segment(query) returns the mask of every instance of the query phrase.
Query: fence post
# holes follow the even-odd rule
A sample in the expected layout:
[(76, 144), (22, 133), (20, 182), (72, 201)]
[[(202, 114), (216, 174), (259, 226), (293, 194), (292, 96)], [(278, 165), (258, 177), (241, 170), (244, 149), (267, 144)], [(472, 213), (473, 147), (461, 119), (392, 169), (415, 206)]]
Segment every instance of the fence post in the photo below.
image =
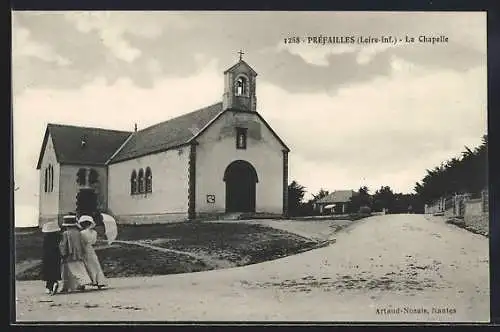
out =
[(482, 202), (482, 209), (483, 213), (489, 212), (488, 211), (489, 204), (488, 197), (488, 191), (486, 190), (482, 190), (481, 194)]

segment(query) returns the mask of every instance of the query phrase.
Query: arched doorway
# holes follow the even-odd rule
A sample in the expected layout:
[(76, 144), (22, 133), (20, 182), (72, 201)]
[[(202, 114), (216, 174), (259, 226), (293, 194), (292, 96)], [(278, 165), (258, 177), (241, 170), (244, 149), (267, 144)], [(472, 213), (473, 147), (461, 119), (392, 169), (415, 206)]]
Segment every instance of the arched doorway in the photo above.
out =
[(226, 212), (255, 212), (256, 198), (256, 184), (258, 181), (257, 173), (254, 167), (248, 162), (242, 160), (238, 160), (231, 163), (226, 169), (224, 175), (224, 179), (226, 186)]

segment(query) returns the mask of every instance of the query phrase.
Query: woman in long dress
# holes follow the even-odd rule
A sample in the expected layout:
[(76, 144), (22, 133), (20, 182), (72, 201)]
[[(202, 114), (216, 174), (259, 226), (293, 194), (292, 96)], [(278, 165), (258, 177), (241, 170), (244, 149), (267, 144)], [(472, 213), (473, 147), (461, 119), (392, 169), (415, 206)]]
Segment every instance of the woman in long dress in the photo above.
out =
[(85, 285), (91, 284), (91, 280), (84, 264), (85, 251), (83, 246), (80, 231), (80, 227), (74, 215), (69, 215), (64, 217), (64, 220), (62, 225), (65, 229), (62, 235), (62, 239), (59, 246), (62, 259), (62, 278), (63, 284), (61, 292), (67, 292), (77, 290), (83, 291), (85, 289)]
[(61, 256), (59, 248), (59, 244), (61, 240), (61, 230), (56, 220), (43, 224), (42, 231), (44, 235), (43, 242), (42, 271), (42, 278), (45, 282), (46, 293), (52, 295), (56, 293), (58, 287), (58, 283), (61, 279)]
[(84, 215), (79, 218), (79, 223), (82, 229), (80, 232), (81, 233), (82, 241), (84, 248), (84, 262), (89, 275), (92, 281), (92, 285), (96, 286), (100, 289), (106, 286), (106, 279), (103, 272), (102, 268), (97, 255), (93, 246), (97, 240), (97, 233), (95, 229), (95, 223), (92, 217)]

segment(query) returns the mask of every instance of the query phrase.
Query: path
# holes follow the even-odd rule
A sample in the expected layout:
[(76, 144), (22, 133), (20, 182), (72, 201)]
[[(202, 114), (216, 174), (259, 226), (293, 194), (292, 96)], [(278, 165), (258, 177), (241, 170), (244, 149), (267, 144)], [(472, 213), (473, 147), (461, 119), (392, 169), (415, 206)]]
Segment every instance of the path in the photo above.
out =
[(18, 319), (36, 321), (74, 320), (141, 321), (149, 320), (170, 321), (234, 321), (242, 320), (275, 321), (427, 321), (466, 322), (489, 321), (489, 280), (488, 239), (484, 237), (445, 223), (443, 219), (413, 215), (388, 215), (368, 218), (337, 233), (337, 242), (332, 245), (270, 262), (229, 269), (166, 276), (110, 279), (112, 288), (98, 293), (93, 292), (45, 297), (40, 282), (16, 282)]
[(207, 221), (216, 223), (225, 222), (232, 223), (236, 222), (254, 224), (258, 224), (293, 233), (297, 235), (317, 242), (321, 242), (333, 240), (336, 232), (340, 229), (353, 225), (357, 221), (343, 220), (310, 220), (306, 221), (298, 220), (261, 219), (254, 219), (252, 220), (223, 220)]

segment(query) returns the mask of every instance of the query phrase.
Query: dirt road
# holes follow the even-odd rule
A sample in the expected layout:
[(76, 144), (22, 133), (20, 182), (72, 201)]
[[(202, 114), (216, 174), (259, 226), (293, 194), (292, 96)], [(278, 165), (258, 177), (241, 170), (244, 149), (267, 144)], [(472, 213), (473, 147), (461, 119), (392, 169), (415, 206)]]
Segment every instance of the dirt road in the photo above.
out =
[[(439, 218), (420, 215), (387, 215), (367, 218), (335, 234), (336, 242), (330, 246), (277, 260), (243, 267), (188, 274), (138, 278), (109, 279), (112, 287), (107, 290), (49, 297), (43, 295), (43, 282), (17, 282), (17, 320), (22, 321), (150, 321), (403, 321), (484, 322), (489, 320), (489, 278), (488, 239), (448, 224)], [(308, 232), (302, 225), (300, 231)]]

